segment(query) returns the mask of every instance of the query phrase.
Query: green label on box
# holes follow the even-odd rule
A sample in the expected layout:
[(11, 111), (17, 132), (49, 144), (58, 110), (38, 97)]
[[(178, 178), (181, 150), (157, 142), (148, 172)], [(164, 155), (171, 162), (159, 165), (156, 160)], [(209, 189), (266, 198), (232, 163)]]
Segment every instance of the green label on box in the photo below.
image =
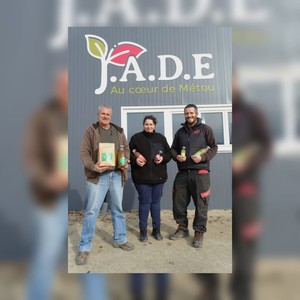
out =
[(62, 171), (68, 171), (68, 153), (66, 153), (62, 154), (59, 158), (59, 165)]
[(101, 161), (106, 162), (112, 162), (113, 158), (113, 157), (112, 153), (102, 153)]

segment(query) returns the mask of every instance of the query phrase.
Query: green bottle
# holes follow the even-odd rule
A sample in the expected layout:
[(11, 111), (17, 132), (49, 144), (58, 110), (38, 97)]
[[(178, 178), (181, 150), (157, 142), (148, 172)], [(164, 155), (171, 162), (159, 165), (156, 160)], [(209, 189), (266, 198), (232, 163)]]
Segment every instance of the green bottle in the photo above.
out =
[(182, 157), (186, 157), (186, 148), (184, 145), (181, 150), (180, 155)]
[(209, 147), (205, 148), (203, 148), (197, 151), (193, 156), (196, 156), (205, 154), (209, 149)]
[(124, 148), (124, 145), (120, 145), (120, 150), (118, 152), (118, 165), (121, 166), (125, 166), (126, 164), (126, 160)]

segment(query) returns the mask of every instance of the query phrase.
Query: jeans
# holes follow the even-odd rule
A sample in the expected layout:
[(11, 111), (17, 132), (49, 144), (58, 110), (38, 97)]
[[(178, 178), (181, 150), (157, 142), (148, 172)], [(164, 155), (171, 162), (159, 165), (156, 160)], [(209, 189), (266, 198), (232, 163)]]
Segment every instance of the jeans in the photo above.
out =
[(149, 212), (150, 210), (151, 214), (153, 228), (159, 228), (161, 220), (160, 217), (160, 203), (162, 195), (164, 183), (161, 184), (156, 184), (152, 185), (146, 184), (135, 184), (135, 187), (138, 193), (139, 197), (139, 227), (145, 229), (147, 228), (148, 218)]
[(107, 275), (105, 274), (81, 274), (80, 277), (82, 285), (82, 290), (83, 292), (82, 299), (89, 300), (108, 300), (109, 298), (107, 286)]
[(122, 177), (120, 171), (106, 171), (100, 175), (98, 183), (96, 184), (89, 182), (86, 183), (87, 195), (87, 203), (86, 212), (83, 221), (83, 225), (79, 247), (79, 252), (85, 251), (89, 252), (92, 247), (92, 242), (95, 230), (98, 214), (107, 193), (109, 192), (109, 203), (111, 211), (114, 234), (113, 239), (118, 244), (122, 244), (127, 242), (126, 233), (126, 225), (125, 216), (122, 207), (122, 198), (123, 194)]
[(68, 199), (67, 194), (63, 194), (58, 200), (54, 208), (48, 209), (37, 207), (34, 212), (34, 216), (35, 229), (37, 229), (36, 237), (36, 245), (30, 267), (28, 276), (28, 280), (26, 290), (26, 299), (31, 300), (43, 300), (50, 299), (53, 281), (60, 255), (62, 255), (66, 240), (68, 224)]

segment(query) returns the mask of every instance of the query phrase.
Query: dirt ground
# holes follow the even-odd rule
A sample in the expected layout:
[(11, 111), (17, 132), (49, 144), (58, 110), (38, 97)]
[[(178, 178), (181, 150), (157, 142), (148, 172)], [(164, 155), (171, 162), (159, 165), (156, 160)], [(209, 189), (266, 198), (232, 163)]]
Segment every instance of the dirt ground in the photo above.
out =
[[(254, 290), (254, 299), (263, 300), (298, 300), (300, 292), (299, 277), (300, 279), (300, 257), (285, 257), (263, 258), (258, 259), (253, 286)], [(23, 299), (25, 296), (25, 291), (27, 279), (27, 268), (22, 264), (17, 263), (13, 264), (4, 264), (2, 261), (0, 271), (0, 289), (1, 291), (0, 300), (15, 299)], [(199, 278), (190, 274), (176, 273), (169, 276), (169, 287), (168, 292), (170, 300), (192, 300), (199, 299), (199, 292), (203, 291)], [(87, 299), (87, 295), (83, 291), (83, 287), (82, 276), (67, 274), (64, 269), (56, 274), (53, 284), (53, 299), (58, 299), (62, 300), (67, 299), (78, 300)], [(129, 287), (132, 279), (129, 274), (108, 274), (108, 275), (96, 274), (98, 281), (105, 280), (108, 296), (107, 300), (132, 300), (132, 295)], [(230, 300), (229, 287), (231, 278), (230, 274), (222, 274), (220, 277), (220, 299), (225, 300)], [(145, 289), (146, 299), (158, 299), (155, 297), (147, 297), (155, 292), (154, 275), (146, 275)]]
[[(77, 266), (75, 261), (81, 232), (83, 213), (69, 213), (69, 220), (68, 247), (68, 273), (111, 273), (232, 273), (232, 210), (210, 210), (208, 216), (207, 233), (205, 234), (203, 247), (198, 249), (193, 248), (191, 244), (193, 237), (192, 222), (194, 214), (193, 210), (188, 212), (190, 234), (189, 238), (172, 241), (168, 239), (168, 235), (174, 232), (177, 226), (173, 218), (172, 212), (164, 209), (161, 213), (161, 232), (164, 238), (162, 241), (156, 241), (151, 235), (151, 228), (148, 228), (148, 240), (145, 244), (139, 241), (138, 215), (137, 211), (126, 212), (127, 237), (129, 242), (133, 243), (136, 248), (132, 251), (127, 252), (117, 248), (113, 248), (112, 243), (113, 230), (110, 213), (104, 219), (98, 218), (92, 249), (87, 265)], [(151, 224), (150, 218), (147, 224)]]

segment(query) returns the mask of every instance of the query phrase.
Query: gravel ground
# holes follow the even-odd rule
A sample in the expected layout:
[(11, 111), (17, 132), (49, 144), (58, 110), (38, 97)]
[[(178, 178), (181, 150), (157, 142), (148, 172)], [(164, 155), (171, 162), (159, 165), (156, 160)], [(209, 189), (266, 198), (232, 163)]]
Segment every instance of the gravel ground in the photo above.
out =
[[(93, 242), (93, 247), (87, 264), (82, 266), (77, 266), (75, 262), (75, 257), (77, 253), (77, 246), (79, 242), (82, 225), (83, 213), (69, 213), (69, 220), (68, 249), (68, 272), (73, 273), (186, 273), (232, 273), (232, 210), (210, 210), (208, 216), (207, 233), (205, 234), (203, 247), (198, 249), (193, 248), (191, 244), (193, 237), (192, 223), (194, 212), (193, 210), (188, 212), (190, 234), (189, 238), (172, 241), (168, 239), (168, 235), (176, 230), (177, 226), (173, 218), (172, 212), (164, 209), (161, 213), (161, 232), (164, 238), (162, 241), (156, 241), (150, 234), (152, 229), (148, 227), (148, 241), (142, 244), (138, 239), (139, 235), (138, 220), (138, 212), (134, 211), (126, 212), (127, 235), (128, 241), (134, 244), (136, 248), (132, 251), (128, 252), (112, 247), (112, 240), (113, 230), (110, 213), (104, 219), (98, 218), (96, 230)], [(152, 224), (150, 218), (148, 224)]]

